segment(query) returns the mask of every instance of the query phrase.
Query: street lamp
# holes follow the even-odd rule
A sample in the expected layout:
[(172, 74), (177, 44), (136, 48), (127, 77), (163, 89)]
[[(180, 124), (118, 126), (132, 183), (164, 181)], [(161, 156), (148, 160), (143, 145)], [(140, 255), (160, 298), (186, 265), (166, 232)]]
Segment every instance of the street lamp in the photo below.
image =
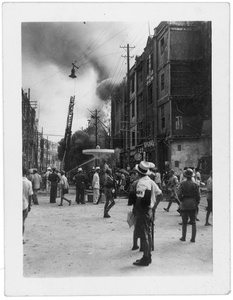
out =
[(78, 77), (75, 75), (75, 68), (80, 69), (73, 63), (72, 62), (73, 67), (71, 71), (71, 74), (68, 76), (73, 79)]

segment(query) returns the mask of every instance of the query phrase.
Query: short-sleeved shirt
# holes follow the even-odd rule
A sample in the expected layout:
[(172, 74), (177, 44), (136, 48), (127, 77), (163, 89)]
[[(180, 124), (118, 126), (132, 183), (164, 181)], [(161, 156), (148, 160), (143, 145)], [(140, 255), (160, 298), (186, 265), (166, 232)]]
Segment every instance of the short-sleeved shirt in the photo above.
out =
[(62, 187), (62, 188), (67, 189), (69, 188), (69, 185), (67, 177), (64, 175), (63, 176), (62, 174), (60, 183)]
[(154, 208), (153, 207), (156, 201), (156, 196), (162, 193), (162, 192), (154, 181), (149, 178), (149, 176), (143, 176), (143, 177), (139, 179), (137, 183), (136, 190), (137, 197), (143, 198), (146, 190), (150, 190), (151, 192), (151, 199), (150, 208)]
[(33, 188), (36, 189), (40, 189), (41, 181), (42, 181), (41, 177), (42, 176), (37, 173), (35, 173), (33, 177), (32, 184), (33, 184)]
[(23, 199), (22, 204), (22, 210), (24, 210), (28, 207), (29, 203), (29, 196), (32, 196), (33, 194), (32, 185), (31, 181), (30, 181), (25, 177), (23, 177), (22, 182), (23, 196), (22, 194)]

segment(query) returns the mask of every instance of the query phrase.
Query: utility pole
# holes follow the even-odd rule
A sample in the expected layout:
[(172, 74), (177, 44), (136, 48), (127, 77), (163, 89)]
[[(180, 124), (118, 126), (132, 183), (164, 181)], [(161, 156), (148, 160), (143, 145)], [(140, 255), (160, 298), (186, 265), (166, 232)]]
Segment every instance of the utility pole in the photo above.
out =
[(91, 118), (95, 119), (95, 137), (96, 143), (95, 143), (96, 145), (95, 146), (99, 145), (98, 144), (98, 122), (97, 122), (99, 118), (98, 114), (100, 111), (99, 112), (96, 108), (94, 112), (93, 112), (89, 110), (91, 114)]
[(130, 52), (129, 54), (130, 48), (136, 48), (134, 47), (130, 47), (128, 43), (127, 46), (121, 47), (120, 45), (120, 49), (121, 48), (127, 49), (127, 56), (121, 56), (125, 58), (127, 58), (127, 86), (126, 105), (126, 112), (127, 116), (126, 127), (126, 139), (127, 143), (126, 143), (127, 161), (127, 166), (129, 166), (130, 160), (130, 58), (133, 58), (133, 56), (130, 56)]
[(46, 159), (46, 169), (48, 166), (48, 147), (49, 149), (48, 144), (48, 135), (47, 137), (47, 141), (46, 145), (47, 143), (46, 147), (47, 145)]
[(95, 129), (96, 143), (96, 147), (98, 144), (98, 133), (97, 135), (98, 131), (98, 123), (97, 125), (98, 113), (96, 108), (95, 113), (95, 127), (96, 131)]
[(26, 137), (27, 137), (26, 141), (27, 147), (26, 145), (27, 153), (26, 157), (27, 161), (27, 167), (29, 170), (30, 166), (30, 158), (29, 143), (30, 127), (30, 103), (28, 99), (26, 99), (27, 107), (27, 133)]
[(41, 154), (40, 158), (41, 160), (40, 165), (41, 163), (41, 170), (43, 170), (44, 166), (43, 162), (44, 164), (44, 145), (43, 130), (43, 126), (42, 128), (41, 138), (40, 140)]

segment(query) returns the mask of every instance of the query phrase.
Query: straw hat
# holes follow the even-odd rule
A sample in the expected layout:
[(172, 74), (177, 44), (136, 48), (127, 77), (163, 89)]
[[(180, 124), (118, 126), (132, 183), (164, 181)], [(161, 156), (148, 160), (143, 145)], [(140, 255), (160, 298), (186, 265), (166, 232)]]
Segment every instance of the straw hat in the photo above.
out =
[(150, 166), (151, 166), (149, 162), (143, 161), (141, 161), (139, 165), (138, 163), (135, 167), (135, 170), (139, 173), (143, 175), (149, 175), (150, 173), (150, 169), (149, 171)]

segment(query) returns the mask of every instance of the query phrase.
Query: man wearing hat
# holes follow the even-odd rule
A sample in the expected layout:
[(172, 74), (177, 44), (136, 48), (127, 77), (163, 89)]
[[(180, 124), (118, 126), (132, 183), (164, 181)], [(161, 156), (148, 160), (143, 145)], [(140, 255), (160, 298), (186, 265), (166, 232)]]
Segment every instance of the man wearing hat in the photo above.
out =
[(100, 176), (99, 178), (100, 167), (97, 166), (95, 169), (95, 173), (94, 173), (92, 181), (93, 195), (93, 204), (98, 204), (98, 201), (100, 193)]
[(182, 218), (182, 236), (180, 239), (181, 241), (185, 241), (186, 237), (188, 218), (190, 218), (190, 224), (192, 225), (192, 229), (191, 242), (195, 242), (196, 234), (196, 214), (197, 210), (200, 200), (200, 193), (198, 185), (194, 182), (192, 180), (193, 175), (193, 171), (192, 170), (188, 168), (183, 174), (187, 179), (186, 181), (181, 182), (177, 194), (180, 201), (180, 211)]
[(47, 195), (50, 191), (50, 189), (51, 185), (49, 180), (48, 179), (49, 175), (53, 172), (52, 171), (51, 167), (48, 167), (46, 173), (45, 172), (46, 184), (46, 189)]
[(74, 177), (75, 181), (76, 189), (76, 200), (77, 204), (82, 203), (80, 204), (85, 204), (84, 198), (84, 194), (85, 188), (87, 184), (87, 179), (83, 173), (83, 172), (82, 168), (78, 168), (78, 170), (76, 176)]
[(162, 192), (155, 183), (148, 175), (150, 174), (150, 163), (141, 160), (140, 164), (136, 165), (135, 169), (138, 173), (139, 180), (138, 180), (136, 188), (136, 215), (137, 213), (136, 220), (135, 229), (138, 237), (140, 237), (142, 245), (143, 251), (143, 257), (132, 264), (139, 266), (148, 266), (152, 262), (151, 258), (152, 242), (152, 233), (153, 213), (152, 209), (158, 205), (158, 197), (156, 200), (156, 196), (161, 195)]
[(60, 183), (60, 178), (56, 172), (56, 168), (54, 168), (53, 167), (51, 175), (50, 173), (48, 179), (49, 180), (51, 184), (50, 193), (50, 203), (56, 203), (57, 193), (57, 189), (59, 181)]

